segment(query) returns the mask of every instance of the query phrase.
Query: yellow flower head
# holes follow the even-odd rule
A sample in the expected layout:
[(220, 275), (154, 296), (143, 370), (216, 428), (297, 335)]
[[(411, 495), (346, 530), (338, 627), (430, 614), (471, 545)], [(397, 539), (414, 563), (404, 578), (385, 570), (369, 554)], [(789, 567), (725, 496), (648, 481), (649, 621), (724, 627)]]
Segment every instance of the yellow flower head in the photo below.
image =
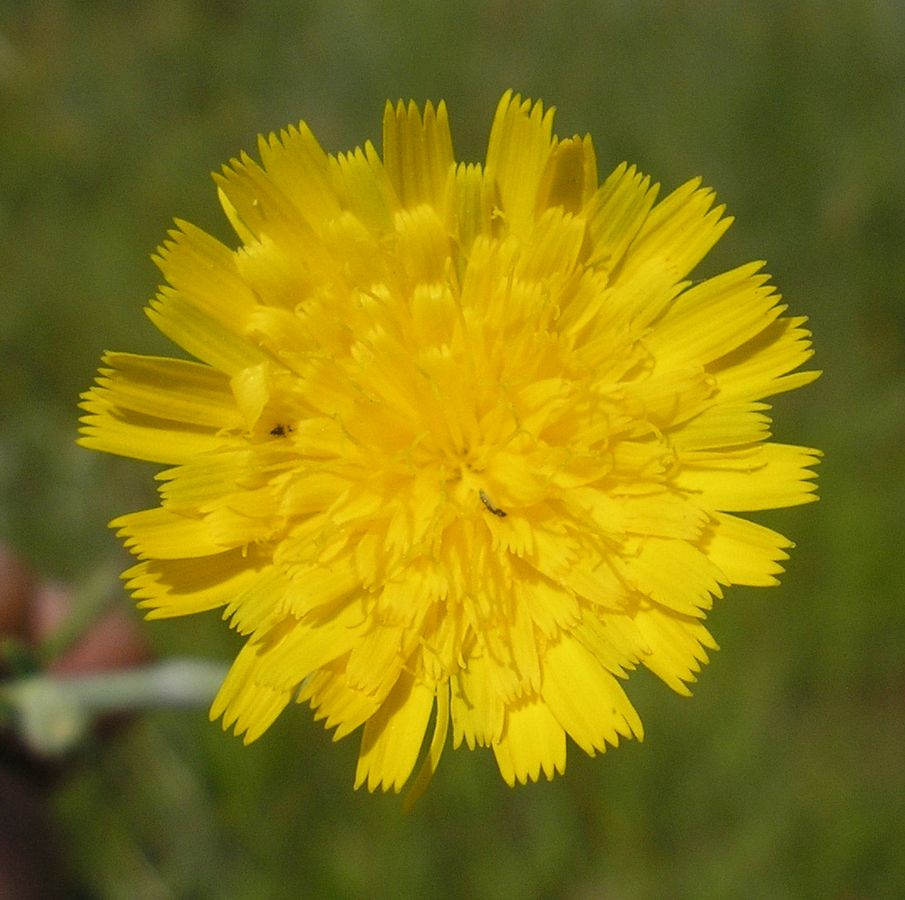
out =
[(497, 108), (484, 165), (455, 162), (445, 106), (386, 105), (382, 157), (370, 143), (347, 154), (326, 155), (304, 123), (259, 141), (260, 165), (244, 154), (216, 175), (221, 203), (240, 241), (235, 251), (183, 221), (170, 234), (156, 259), (168, 282), (147, 310), (155, 325), (198, 361), (110, 353), (84, 403), (82, 445), (170, 466), (159, 474), (160, 507), (122, 516), (111, 523), (140, 561), (123, 576), (149, 617), (179, 616), (217, 608), (246, 640), (210, 711), (249, 742), (261, 735), (290, 701), (307, 702), (338, 738), (364, 726), (355, 785), (398, 790), (411, 776), (433, 717), (434, 725), (416, 790), (428, 781), (451, 729), (453, 746), (490, 747), (508, 784), (565, 771), (567, 735), (589, 755), (643, 731), (621, 682), (639, 662), (683, 694), (715, 645), (702, 620), (724, 585), (775, 585), (789, 540), (734, 514), (813, 501), (815, 450), (771, 442), (767, 397), (811, 382), (818, 372), (793, 372), (812, 355), (804, 318), (787, 316), (758, 261), (695, 283), (687, 277), (730, 224), (711, 192), (690, 181), (657, 203), (657, 185), (624, 163), (600, 184), (591, 138), (559, 139), (552, 134), (553, 111), (507, 92)]

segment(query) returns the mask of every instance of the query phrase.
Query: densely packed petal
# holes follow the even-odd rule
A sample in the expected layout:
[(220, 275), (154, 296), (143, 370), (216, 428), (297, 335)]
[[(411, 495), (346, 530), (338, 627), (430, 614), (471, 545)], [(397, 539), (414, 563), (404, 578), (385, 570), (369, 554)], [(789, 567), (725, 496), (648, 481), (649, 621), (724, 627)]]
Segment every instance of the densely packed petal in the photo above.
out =
[(567, 738), (591, 755), (643, 731), (622, 685), (639, 663), (684, 694), (716, 644), (702, 621), (729, 584), (774, 585), (791, 542), (737, 513), (811, 502), (818, 450), (771, 442), (768, 396), (808, 384), (819, 373), (796, 371), (812, 354), (803, 318), (789, 316), (758, 262), (695, 282), (689, 276), (730, 224), (711, 191), (692, 180), (659, 201), (650, 179), (623, 163), (600, 183), (591, 138), (554, 136), (552, 110), (507, 92), (496, 111), (484, 165), (455, 162), (446, 106), (386, 105), (382, 155), (370, 144), (345, 154), (327, 155), (304, 124), (259, 141), (260, 163), (243, 154), (217, 175), (221, 203), (239, 238), (236, 250), (179, 221), (155, 257), (167, 281), (149, 307), (149, 317), (195, 361), (108, 353), (94, 387), (83, 396), (83, 445), (162, 464), (159, 507), (123, 515), (111, 523), (138, 560), (124, 578), (149, 618), (217, 610), (246, 640), (210, 712), (251, 742), (292, 702), (307, 702), (338, 738), (362, 729), (356, 786), (400, 790), (424, 756), (416, 791), (426, 783), (446, 744), (492, 748), (504, 780), (513, 784), (565, 771)]

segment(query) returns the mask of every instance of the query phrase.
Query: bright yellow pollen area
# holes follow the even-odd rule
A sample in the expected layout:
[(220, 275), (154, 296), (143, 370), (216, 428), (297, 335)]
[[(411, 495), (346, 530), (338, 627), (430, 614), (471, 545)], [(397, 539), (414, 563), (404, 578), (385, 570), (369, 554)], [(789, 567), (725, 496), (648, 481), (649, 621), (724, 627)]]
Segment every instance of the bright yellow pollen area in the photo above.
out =
[(625, 163), (600, 183), (591, 139), (553, 136), (553, 111), (507, 92), (498, 105), (484, 165), (456, 163), (445, 106), (386, 106), (382, 155), (370, 144), (346, 154), (327, 155), (304, 124), (259, 141), (260, 164), (243, 154), (216, 176), (222, 205), (240, 240), (235, 250), (179, 221), (156, 257), (167, 282), (147, 311), (154, 324), (196, 361), (109, 353), (94, 387), (83, 396), (83, 445), (162, 464), (159, 507), (122, 516), (112, 523), (138, 561), (126, 574), (128, 587), (151, 618), (218, 610), (246, 640), (210, 712), (250, 742), (262, 734), (290, 701), (307, 702), (338, 738), (362, 728), (356, 786), (400, 790), (423, 758), (413, 793), (423, 790), (451, 733), (453, 746), (490, 747), (509, 785), (565, 771), (567, 737), (590, 755), (643, 732), (622, 684), (639, 663), (684, 694), (715, 644), (702, 621), (728, 584), (774, 585), (790, 541), (735, 514), (813, 501), (815, 450), (771, 442), (768, 396), (807, 384), (818, 373), (794, 371), (812, 355), (804, 318), (788, 316), (757, 262), (696, 282), (688, 276), (730, 224), (711, 192), (692, 180), (657, 203), (657, 186)]

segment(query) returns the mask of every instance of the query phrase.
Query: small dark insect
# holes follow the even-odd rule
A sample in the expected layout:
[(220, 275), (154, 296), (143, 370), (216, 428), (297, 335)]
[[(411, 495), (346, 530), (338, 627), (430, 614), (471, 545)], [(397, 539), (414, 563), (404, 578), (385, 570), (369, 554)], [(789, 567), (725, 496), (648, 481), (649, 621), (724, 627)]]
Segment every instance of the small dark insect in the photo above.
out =
[(287, 435), (292, 430), (291, 426), (279, 424), (277, 424), (270, 430), (270, 434), (274, 436), (283, 437)]
[(479, 496), (486, 509), (496, 516), (502, 518), (506, 517), (507, 513), (503, 510), (495, 506), (488, 496), (483, 490), (479, 490)]

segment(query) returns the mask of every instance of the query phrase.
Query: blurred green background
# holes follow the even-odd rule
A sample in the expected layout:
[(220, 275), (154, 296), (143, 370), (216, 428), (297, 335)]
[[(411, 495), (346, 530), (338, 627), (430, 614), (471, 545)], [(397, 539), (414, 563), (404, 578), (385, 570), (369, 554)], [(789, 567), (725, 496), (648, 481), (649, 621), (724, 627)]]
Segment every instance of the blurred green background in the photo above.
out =
[[(152, 467), (75, 448), (76, 396), (90, 384), (103, 349), (170, 352), (141, 311), (159, 281), (149, 256), (176, 215), (230, 239), (208, 173), (264, 133), (304, 118), (331, 152), (376, 139), (386, 98), (447, 99), (459, 159), (481, 160), (496, 100), (507, 86), (558, 107), (557, 133), (591, 132), (603, 173), (627, 158), (670, 188), (700, 173), (737, 220), (705, 265), (708, 272), (763, 257), (795, 314), (810, 315), (822, 380), (776, 403), (776, 437), (825, 449), (820, 504), (758, 517), (798, 541), (781, 589), (731, 589), (709, 619), (721, 647), (687, 701), (641, 672), (628, 685), (646, 727), (646, 738), (590, 761), (572, 746), (566, 777), (512, 791), (499, 780), (491, 753), (446, 752), (439, 774), (414, 813), (403, 815), (399, 798), (352, 791), (356, 738), (334, 745), (306, 708), (293, 708), (250, 749), (208, 722), (204, 711), (148, 714), (125, 730), (83, 748), (50, 795), (53, 821), (73, 873), (69, 896), (112, 898), (467, 897), (534, 898), (896, 897), (905, 895), (905, 637), (902, 627), (905, 519), (905, 8), (898, 0), (776, 3), (629, 2), (229, 2), (0, 0), (0, 533), (43, 575), (82, 584), (105, 565), (127, 561), (105, 524), (113, 515), (154, 504)], [(196, 652), (225, 660), (238, 644), (213, 615), (142, 626), (161, 655)]]

